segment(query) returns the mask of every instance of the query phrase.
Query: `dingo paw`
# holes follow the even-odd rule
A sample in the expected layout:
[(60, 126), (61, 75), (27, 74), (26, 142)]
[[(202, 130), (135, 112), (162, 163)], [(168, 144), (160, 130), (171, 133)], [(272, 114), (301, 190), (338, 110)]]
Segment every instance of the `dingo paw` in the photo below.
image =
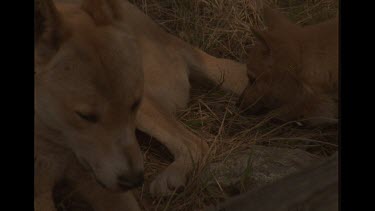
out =
[(169, 166), (160, 174), (153, 180), (150, 186), (150, 193), (154, 196), (167, 196), (173, 194), (173, 191), (177, 193), (182, 191), (186, 182), (186, 170), (185, 170), (175, 162)]

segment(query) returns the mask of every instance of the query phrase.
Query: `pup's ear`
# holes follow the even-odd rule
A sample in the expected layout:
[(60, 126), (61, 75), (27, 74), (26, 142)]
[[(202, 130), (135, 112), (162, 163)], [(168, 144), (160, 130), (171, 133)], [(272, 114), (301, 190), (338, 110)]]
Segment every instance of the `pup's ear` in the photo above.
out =
[(274, 9), (272, 9), (269, 7), (264, 7), (263, 10), (263, 17), (265, 26), (268, 27), (269, 30), (280, 29), (294, 28), (295, 29), (299, 28), (299, 26), (290, 21), (285, 15)]
[(53, 49), (57, 49), (62, 41), (63, 37), (63, 32), (62, 21), (60, 15), (57, 10), (52, 0), (35, 0), (34, 3), (35, 12), (34, 21), (34, 44), (37, 45), (41, 43), (49, 48)]
[(122, 19), (123, 15), (121, 12), (121, 2), (118, 0), (83, 0), (82, 3), (81, 8), (89, 14), (97, 25), (106, 25), (110, 24), (116, 20), (118, 20)]

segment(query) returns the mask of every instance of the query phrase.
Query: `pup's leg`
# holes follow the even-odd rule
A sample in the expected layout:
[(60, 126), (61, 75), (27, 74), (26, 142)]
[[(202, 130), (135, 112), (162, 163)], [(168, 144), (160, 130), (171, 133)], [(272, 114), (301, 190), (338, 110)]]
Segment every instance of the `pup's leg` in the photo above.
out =
[(56, 162), (51, 161), (52, 159), (36, 159), (34, 166), (35, 171), (34, 180), (34, 211), (54, 211), (56, 210), (52, 194), (54, 186), (62, 174), (63, 173), (58, 170), (58, 166), (54, 165)]
[(76, 159), (73, 159), (69, 166), (65, 172), (65, 177), (74, 187), (77, 194), (85, 201), (96, 211), (141, 211), (136, 200), (133, 195), (131, 191), (125, 192), (114, 192), (106, 189), (99, 185), (91, 173), (83, 169)]
[(337, 124), (338, 111), (338, 107), (337, 102), (332, 95), (324, 94), (312, 94), (310, 95), (306, 94), (303, 96), (298, 98), (298, 100), (286, 104), (278, 109), (279, 118), (285, 121), (298, 120), (304, 119), (303, 123), (305, 123), (310, 126), (327, 126)]
[(145, 96), (137, 116), (137, 128), (142, 131), (156, 138), (157, 139), (170, 150), (174, 157), (175, 161), (169, 166), (151, 183), (150, 190), (152, 194), (157, 195), (170, 193), (176, 188), (184, 186), (186, 179), (186, 174), (193, 169), (194, 163), (196, 164), (200, 161), (204, 154), (208, 149), (208, 145), (188, 130), (170, 114), (164, 111), (153, 101)]
[(52, 196), (52, 190), (48, 192), (46, 192), (37, 196), (35, 196), (34, 201), (34, 211), (56, 211), (55, 205)]
[(141, 211), (141, 210), (132, 192), (130, 191), (122, 193), (113, 192), (103, 188), (93, 180), (84, 182), (86, 183), (79, 188), (79, 192), (83, 199), (87, 201), (91, 205), (95, 211)]

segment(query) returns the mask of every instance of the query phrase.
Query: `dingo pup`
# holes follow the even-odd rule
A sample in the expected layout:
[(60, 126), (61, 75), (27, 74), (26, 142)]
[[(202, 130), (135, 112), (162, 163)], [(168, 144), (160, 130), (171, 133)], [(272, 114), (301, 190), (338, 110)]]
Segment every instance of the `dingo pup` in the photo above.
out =
[(289, 21), (285, 16), (274, 10), (269, 8), (264, 8), (264, 21), (269, 30), (260, 32), (255, 31), (256, 39), (256, 45), (248, 51), (248, 71), (249, 83), (247, 87), (244, 91), (240, 100), (242, 109), (248, 107), (251, 112), (258, 112), (261, 108), (272, 109), (279, 109), (281, 118), (285, 120), (308, 119), (308, 123), (313, 125), (337, 122), (338, 110), (338, 21), (337, 17), (323, 23), (305, 27), (301, 27)]

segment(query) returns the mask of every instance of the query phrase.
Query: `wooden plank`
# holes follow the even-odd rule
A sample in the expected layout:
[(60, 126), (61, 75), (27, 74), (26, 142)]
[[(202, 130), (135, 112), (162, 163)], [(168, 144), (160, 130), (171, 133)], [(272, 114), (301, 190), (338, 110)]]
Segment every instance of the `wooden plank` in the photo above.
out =
[(314, 165), (294, 174), (288, 176), (258, 189), (232, 198), (217, 206), (208, 208), (207, 211), (243, 211), (247, 210), (252, 211), (332, 211), (338, 211), (338, 157), (337, 153), (327, 160)]

